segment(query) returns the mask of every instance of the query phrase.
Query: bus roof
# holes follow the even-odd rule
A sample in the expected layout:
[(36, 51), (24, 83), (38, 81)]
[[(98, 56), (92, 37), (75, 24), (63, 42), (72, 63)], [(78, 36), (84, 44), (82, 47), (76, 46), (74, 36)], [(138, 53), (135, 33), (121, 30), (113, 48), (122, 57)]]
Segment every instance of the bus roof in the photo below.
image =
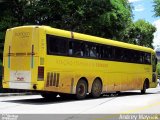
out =
[[(22, 26), (11, 28), (12, 29), (16, 29), (24, 27), (24, 28), (27, 27), (40, 28), (41, 30), (41, 28), (45, 30), (48, 34), (48, 32), (51, 34), (55, 35), (55, 34), (58, 36), (65, 37), (64, 34), (65, 33), (69, 34), (68, 38), (71, 38), (71, 34), (73, 34), (74, 38), (74, 39), (87, 41), (103, 44), (114, 46), (130, 49), (142, 51), (153, 53), (155, 53), (155, 51), (153, 49), (141, 46), (136, 45), (123, 42), (113, 40), (99, 37), (94, 36), (80, 33), (64, 30), (50, 27), (51, 26), (47, 26), (41, 25), (43, 26), (37, 25), (29, 25), (27, 26)], [(59, 33), (57, 34), (55, 33)]]
[(88, 35), (80, 33), (70, 31), (64, 30), (59, 29), (50, 27), (48, 26), (43, 26), (46, 31), (50, 31), (50, 33), (55, 33), (56, 31), (60, 31), (57, 33), (63, 32), (61, 33), (66, 32), (72, 32), (74, 37), (74, 39), (82, 40), (87, 41), (98, 43), (102, 44), (106, 44), (108, 45), (120, 47), (125, 48), (136, 50), (148, 52), (150, 52), (154, 53), (154, 50), (150, 48), (145, 47), (136, 45), (123, 42), (121, 42), (117, 41), (104, 38), (94, 36), (90, 35)]

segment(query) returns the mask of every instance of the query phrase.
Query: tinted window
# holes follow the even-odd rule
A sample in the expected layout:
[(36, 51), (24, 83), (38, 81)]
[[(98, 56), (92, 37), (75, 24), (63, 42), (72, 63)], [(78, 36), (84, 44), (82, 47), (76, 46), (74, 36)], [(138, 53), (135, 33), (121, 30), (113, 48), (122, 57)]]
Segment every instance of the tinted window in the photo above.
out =
[(47, 54), (51, 55), (55, 54), (55, 55), (59, 54), (60, 55), (66, 55), (76, 57), (90, 58), (99, 59), (116, 61), (133, 63), (144, 64), (151, 64), (151, 54), (149, 53), (144, 52), (140, 51), (123, 48), (118, 47), (114, 46), (105, 45), (101, 44), (84, 41), (78, 40), (70, 40), (67, 38), (60, 37), (51, 35), (47, 35)]
[(67, 40), (65, 38), (52, 36), (51, 35), (47, 35), (47, 54), (60, 54), (64, 55), (62, 54), (66, 55), (68, 53), (67, 50)]
[(105, 45), (101, 48), (103, 49), (103, 54), (102, 58), (106, 59), (110, 59), (114, 58), (114, 51), (113, 47)]
[(84, 57), (90, 57), (90, 46), (88, 42), (84, 42), (82, 49), (83, 49), (84, 53)]
[(81, 41), (69, 41), (69, 55), (80, 57), (84, 56), (84, 52), (82, 48), (83, 48), (83, 42)]
[(150, 64), (151, 62), (151, 54), (147, 53), (145, 53), (144, 56), (144, 63), (146, 64)]
[(91, 44), (90, 47), (90, 57), (92, 57), (96, 58), (97, 56), (97, 49), (96, 44)]

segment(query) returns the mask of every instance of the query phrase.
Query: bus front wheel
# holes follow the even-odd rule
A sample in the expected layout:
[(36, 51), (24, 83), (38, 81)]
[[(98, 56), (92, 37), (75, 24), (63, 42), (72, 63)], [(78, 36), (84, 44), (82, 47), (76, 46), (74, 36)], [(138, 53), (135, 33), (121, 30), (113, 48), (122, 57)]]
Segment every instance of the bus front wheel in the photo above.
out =
[(85, 80), (81, 79), (80, 79), (77, 84), (76, 89), (76, 98), (79, 99), (84, 99), (86, 97), (87, 93), (87, 82)]
[(95, 79), (93, 83), (91, 91), (91, 95), (93, 98), (97, 98), (100, 97), (100, 96), (102, 92), (102, 84), (100, 80), (99, 79)]
[(145, 81), (143, 85), (143, 87), (141, 91), (141, 94), (145, 94), (146, 92), (147, 86), (147, 82)]

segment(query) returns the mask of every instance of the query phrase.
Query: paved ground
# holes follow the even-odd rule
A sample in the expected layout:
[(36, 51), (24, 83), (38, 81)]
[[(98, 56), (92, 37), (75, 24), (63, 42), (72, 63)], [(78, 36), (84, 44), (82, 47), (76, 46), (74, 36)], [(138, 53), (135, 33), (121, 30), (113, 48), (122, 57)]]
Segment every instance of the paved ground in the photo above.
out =
[(63, 99), (59, 97), (56, 99), (51, 101), (43, 99), (40, 95), (34, 95), (14, 96), (6, 96), (0, 97), (0, 113), (19, 114), (42, 114), (40, 113), (47, 114), (107, 114), (136, 113), (159, 113), (160, 115), (160, 87), (155, 88), (147, 90), (147, 94), (143, 95), (141, 95), (139, 91), (132, 91), (124, 92), (117, 96), (110, 96), (106, 95), (98, 99), (92, 99), (88, 98), (84, 100)]

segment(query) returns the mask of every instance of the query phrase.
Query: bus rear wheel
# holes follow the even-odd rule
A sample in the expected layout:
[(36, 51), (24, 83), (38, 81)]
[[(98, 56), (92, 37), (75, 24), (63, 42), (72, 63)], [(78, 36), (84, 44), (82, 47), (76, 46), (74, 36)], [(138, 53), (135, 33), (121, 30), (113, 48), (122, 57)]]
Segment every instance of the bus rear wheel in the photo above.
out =
[(102, 84), (100, 80), (99, 79), (95, 79), (93, 83), (91, 91), (91, 95), (93, 98), (97, 98), (100, 97), (100, 96), (102, 92)]
[(41, 93), (41, 96), (46, 99), (51, 100), (56, 98), (57, 97), (57, 93)]
[(88, 90), (87, 86), (87, 82), (85, 81), (86, 80), (80, 79), (77, 84), (76, 89), (76, 99), (84, 99), (86, 97), (87, 93), (87, 88)]

